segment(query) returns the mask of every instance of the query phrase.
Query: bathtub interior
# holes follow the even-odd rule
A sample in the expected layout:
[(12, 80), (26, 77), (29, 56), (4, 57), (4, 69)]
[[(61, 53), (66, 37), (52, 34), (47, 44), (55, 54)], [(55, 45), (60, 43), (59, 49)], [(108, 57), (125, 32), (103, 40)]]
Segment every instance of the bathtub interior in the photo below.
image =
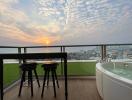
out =
[(132, 80), (132, 62), (108, 62), (110, 63), (105, 63), (102, 65), (104, 69), (105, 69), (111, 72), (121, 76), (128, 79)]

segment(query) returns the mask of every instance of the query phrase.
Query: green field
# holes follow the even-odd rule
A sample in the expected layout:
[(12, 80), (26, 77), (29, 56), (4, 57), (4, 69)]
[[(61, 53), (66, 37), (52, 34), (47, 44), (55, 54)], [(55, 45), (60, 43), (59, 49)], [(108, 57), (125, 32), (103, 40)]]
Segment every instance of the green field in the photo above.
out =
[[(68, 75), (88, 75), (92, 76), (90, 75), (95, 75), (95, 64), (97, 63), (93, 62), (68, 62)], [(8, 86), (9, 85), (16, 80), (20, 78), (20, 73), (19, 75), (20, 68), (19, 70), (18, 64), (4, 64), (4, 86)], [(37, 69), (38, 76), (39, 75), (43, 75), (44, 72), (42, 68), (41, 69), (41, 64), (38, 64)], [(59, 63), (59, 66), (57, 68), (57, 74), (60, 75), (61, 75), (61, 67)]]

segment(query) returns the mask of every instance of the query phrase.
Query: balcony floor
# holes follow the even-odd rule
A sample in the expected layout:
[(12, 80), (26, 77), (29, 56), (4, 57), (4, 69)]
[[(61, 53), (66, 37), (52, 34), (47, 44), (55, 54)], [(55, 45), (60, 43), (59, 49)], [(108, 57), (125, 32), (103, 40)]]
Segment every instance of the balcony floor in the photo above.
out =
[[(43, 81), (40, 81), (41, 85), (41, 86), (39, 89), (38, 87), (35, 80), (34, 85), (34, 97), (31, 97), (30, 95), (31, 91), (30, 93), (30, 88), (25, 86), (22, 90), (21, 97), (18, 97), (19, 85), (16, 86), (11, 89), (7, 92), (6, 92), (4, 96), (4, 100), (65, 100), (64, 95), (64, 82), (63, 80), (59, 80), (59, 82), (60, 88), (56, 88), (57, 92), (57, 96), (55, 99), (53, 95), (54, 95), (53, 89), (51, 82), (49, 83), (50, 87), (45, 87), (45, 91), (44, 96), (45, 97), (41, 98), (42, 82)], [(68, 100), (102, 100), (99, 95), (96, 88), (96, 82), (95, 78), (90, 79), (88, 78), (75, 78), (77, 79), (73, 78), (75, 79), (68, 79)]]

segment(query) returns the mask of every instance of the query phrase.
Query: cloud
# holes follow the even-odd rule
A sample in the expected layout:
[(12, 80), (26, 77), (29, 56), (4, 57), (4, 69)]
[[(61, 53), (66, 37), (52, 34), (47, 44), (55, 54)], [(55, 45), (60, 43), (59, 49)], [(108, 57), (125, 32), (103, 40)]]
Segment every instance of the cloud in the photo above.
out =
[(18, 22), (20, 23), (21, 21), (21, 23), (26, 22), (30, 19), (28, 17), (23, 11), (15, 9), (11, 6), (14, 4), (17, 4), (18, 2), (18, 0), (2, 0), (2, 2), (0, 2), (0, 13), (1, 17), (0, 18), (0, 22), (11, 24), (14, 24)]
[(0, 3), (4, 5), (5, 6), (12, 6), (10, 5), (15, 4), (19, 2), (19, 0), (0, 0)]
[(59, 10), (51, 8), (47, 8), (43, 7), (41, 8), (39, 8), (39, 14), (43, 16), (47, 16), (46, 17), (48, 16), (55, 15), (60, 15), (61, 13)]
[[(69, 5), (68, 18), (67, 17), (68, 21), (64, 32), (65, 33), (64, 37), (62, 37), (63, 44), (89, 44), (108, 43), (130, 43), (132, 42), (130, 38), (131, 37), (132, 37), (131, 33), (132, 31), (130, 27), (132, 25), (131, 21), (132, 15), (132, 2), (128, 0), (127, 1), (123, 1), (123, 0), (119, 2), (117, 0), (113, 1), (103, 0), (93, 0), (89, 1), (81, 0), (73, 0), (70, 2), (68, 2), (72, 5)], [(86, 3), (87, 7), (85, 5)]]
[(65, 0), (56, 0), (58, 1), (54, 0), (38, 0), (40, 1), (36, 0), (35, 1), (38, 8), (39, 14), (40, 14), (46, 17), (49, 16), (55, 15), (54, 16), (56, 15), (57, 16), (61, 14), (61, 13), (65, 13), (63, 12), (65, 4)]
[[(10, 41), (20, 41), (18, 42), (12, 42), (15, 44), (23, 43), (28, 45), (39, 44), (45, 45), (49, 43), (54, 45), (61, 44), (81, 44), (100, 43), (115, 42), (115, 43), (123, 41), (124, 43), (127, 42), (131, 42), (131, 39), (128, 37), (131, 37), (131, 33), (132, 31), (130, 26), (132, 25), (131, 21), (132, 17), (132, 4), (131, 0), (96, 0), (36, 0), (34, 4), (36, 8), (32, 8), (33, 10), (26, 11), (24, 3), (20, 0), (2, 0), (0, 3), (0, 37), (4, 42), (3, 38), (8, 39), (7, 45)], [(17, 9), (15, 7), (16, 5), (21, 8)], [(37, 11), (39, 11), (39, 15), (38, 13)], [(105, 37), (109, 37), (108, 39)], [(30, 4), (29, 7), (30, 9)], [(29, 13), (26, 12), (31, 12)]]
[[(121, 1), (115, 0), (110, 0), (112, 1), (106, 0), (93, 0), (89, 1), (85, 0), (71, 0), (73, 1), (69, 2), (68, 9), (68, 14), (67, 16), (68, 22), (67, 22), (69, 25), (72, 24), (76, 25), (81, 24), (86, 24), (86, 29), (87, 27), (87, 25), (90, 24), (94, 23), (99, 20), (102, 20), (104, 24), (106, 23), (111, 24), (116, 23), (120, 17), (124, 15), (126, 12), (126, 10), (124, 8), (127, 6), (130, 10), (131, 6), (131, 1), (127, 0), (128, 1), (120, 0)], [(130, 11), (131, 10), (127, 11), (130, 12)]]
[[(132, 36), (131, 32), (132, 32), (131, 24), (132, 26), (132, 21), (130, 17), (124, 15), (119, 21), (118, 19), (118, 23), (114, 24), (112, 25), (114, 26), (106, 26), (98, 24), (98, 25), (93, 26), (93, 29), (89, 30), (88, 28), (86, 33), (85, 31), (84, 33), (84, 30), (81, 34), (77, 35), (76, 36), (76, 32), (73, 36), (73, 34), (70, 36), (70, 33), (68, 37), (67, 36), (64, 42), (63, 40), (63, 44), (99, 44), (103, 43), (108, 44), (113, 43), (111, 44), (116, 43), (130, 43), (132, 42), (131, 38)], [(70, 39), (68, 38), (70, 37)], [(71, 40), (73, 41), (70, 41)]]
[(24, 41), (26, 40), (31, 36), (27, 34), (22, 32), (20, 29), (12, 25), (8, 25), (1, 23), (0, 22), (1, 32), (0, 36), (3, 37), (9, 37), (13, 39), (13, 38), (23, 40)]
[[(15, 43), (14, 45), (18, 43), (27, 43), (27, 45), (32, 45), (38, 43), (36, 44), (41, 44), (43, 45), (47, 43), (48, 40), (51, 44), (55, 42), (55, 41), (59, 41), (60, 36), (56, 34), (60, 32), (60, 28), (58, 24), (59, 23), (53, 22), (43, 24), (38, 22), (37, 23), (37, 18), (35, 21), (30, 19), (29, 14), (28, 14), (21, 10), (13, 8), (12, 5), (18, 3), (18, 1), (16, 0), (9, 0), (5, 2), (1, 2), (0, 5), (2, 5), (0, 8), (3, 8), (0, 11), (1, 15), (0, 20), (0, 38), (8, 38), (8, 41), (20, 41), (18, 42), (12, 42)], [(10, 42), (7, 42), (7, 46), (8, 44)]]
[[(41, 32), (45, 31), (49, 33), (54, 33), (55, 33), (55, 34), (60, 32), (60, 27), (54, 23), (49, 23), (46, 25), (39, 25), (34, 27), (39, 31), (43, 31)], [(53, 35), (54, 34), (52, 34), (52, 35)]]
[(3, 38), (7, 38), (12, 40), (13, 39), (17, 41), (26, 42), (33, 44), (37, 44), (35, 43), (39, 44), (43, 44), (43, 45), (47, 44), (47, 42), (51, 43), (52, 44), (54, 42), (59, 40), (59, 36), (54, 37), (56, 36), (50, 36), (45, 34), (44, 35), (41, 31), (40, 34), (37, 34), (37, 33), (33, 35), (28, 33), (24, 33), (23, 31), (18, 28), (14, 26), (7, 25), (0, 23), (1, 30), (0, 31), (1, 32), (0, 37)]

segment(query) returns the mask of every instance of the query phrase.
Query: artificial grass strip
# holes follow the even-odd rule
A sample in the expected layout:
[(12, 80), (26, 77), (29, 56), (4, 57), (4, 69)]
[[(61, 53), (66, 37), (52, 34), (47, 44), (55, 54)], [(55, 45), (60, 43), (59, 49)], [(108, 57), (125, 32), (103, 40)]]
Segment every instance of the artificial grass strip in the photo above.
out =
[(68, 75), (91, 75), (89, 76), (94, 75), (95, 75), (95, 69), (96, 63), (94, 62), (69, 62), (68, 65)]
[(20, 69), (19, 70), (18, 64), (4, 64), (4, 71), (3, 69), (4, 75), (3, 73), (4, 80), (3, 78), (4, 82), (3, 81), (4, 85), (4, 86), (8, 86), (9, 85), (16, 80), (19, 79), (20, 75), (19, 73)]
[[(68, 62), (68, 69), (67, 67), (68, 71), (68, 75), (79, 75), (77, 76), (82, 75), (87, 75), (92, 76), (90, 75), (95, 75), (95, 68), (96, 62)], [(20, 78), (20, 73), (19, 75), (20, 70), (19, 68), (19, 64), (4, 64), (4, 86), (8, 86), (9, 85), (16, 80)], [(38, 75), (43, 75), (44, 73), (44, 72), (41, 66), (43, 64), (38, 64), (37, 67), (37, 71)], [(57, 75), (61, 75), (61, 65), (59, 62), (59, 66), (57, 68)]]

